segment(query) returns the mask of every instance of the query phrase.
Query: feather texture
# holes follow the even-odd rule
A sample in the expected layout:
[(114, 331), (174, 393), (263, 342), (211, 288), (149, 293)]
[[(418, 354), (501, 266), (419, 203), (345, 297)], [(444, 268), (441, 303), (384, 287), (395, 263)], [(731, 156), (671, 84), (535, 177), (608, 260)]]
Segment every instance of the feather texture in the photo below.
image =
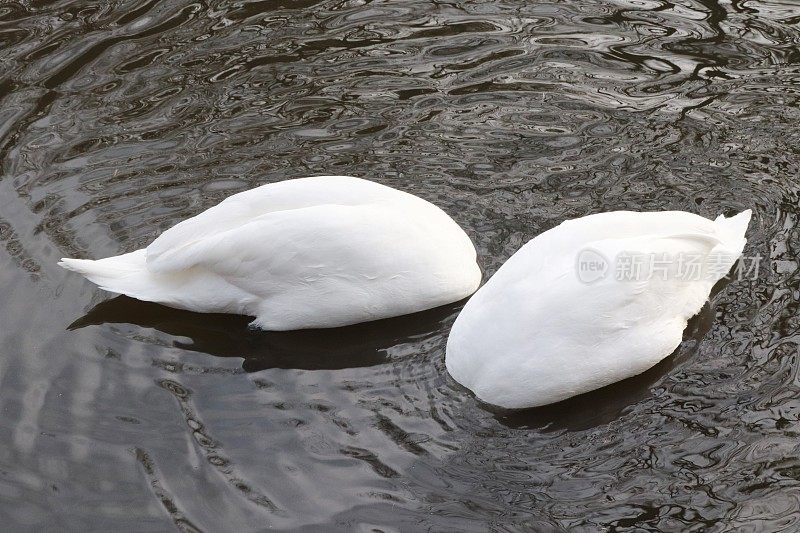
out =
[[(728, 272), (743, 251), (750, 210), (730, 218), (721, 217), (714, 221), (684, 212), (635, 213), (622, 211), (597, 214), (565, 222), (529, 241), (469, 300), (453, 326), (447, 343), (446, 364), (449, 374), (485, 402), (507, 408), (533, 407), (560, 401), (644, 372), (674, 351), (680, 343), (688, 320), (702, 308), (714, 284)], [(658, 272), (652, 263), (637, 273), (619, 270), (626, 257), (662, 261)], [(700, 265), (697, 272), (680, 272), (691, 259)], [(582, 258), (596, 266), (587, 279)]]
[(105, 290), (192, 311), (236, 313), (257, 316), (253, 325), (270, 330), (334, 327), (421, 311), (463, 299), (477, 289), (481, 276), (474, 246), (462, 229), (443, 210), (413, 195), (365, 180), (346, 176), (321, 176), (273, 183), (234, 195), (217, 205), (167, 230), (144, 250), (96, 261), (62, 259), (61, 265), (82, 274)]

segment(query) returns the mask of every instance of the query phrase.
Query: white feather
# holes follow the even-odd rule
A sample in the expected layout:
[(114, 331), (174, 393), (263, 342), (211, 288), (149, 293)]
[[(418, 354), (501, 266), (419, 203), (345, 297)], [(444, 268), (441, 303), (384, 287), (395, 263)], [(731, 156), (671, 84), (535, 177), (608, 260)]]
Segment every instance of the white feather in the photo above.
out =
[[(714, 285), (740, 257), (745, 243), (744, 235), (751, 215), (749, 210), (731, 218), (720, 217), (715, 221), (684, 212), (609, 212), (567, 221), (529, 241), (469, 300), (453, 326), (447, 343), (446, 366), (452, 377), (487, 403), (507, 408), (526, 408), (557, 402), (644, 372), (674, 351), (680, 343), (688, 319), (700, 311)], [(613, 271), (589, 282), (578, 274), (578, 258), (585, 249), (594, 257), (604, 257), (611, 269), (620, 253), (670, 260), (670, 271), (646, 277), (647, 270), (638, 279), (626, 280)], [(698, 277), (679, 272), (680, 258), (700, 257), (705, 269)]]
[(105, 290), (184, 309), (203, 312), (224, 312), (257, 316), (254, 325), (270, 330), (334, 327), (421, 311), (463, 299), (477, 289), (481, 276), (472, 242), (459, 226), (438, 207), (415, 196), (370, 181), (346, 176), (319, 176), (269, 184), (231, 196), (219, 204), (167, 230), (146, 248), (132, 253), (95, 261), (64, 259), (58, 264), (80, 273)]

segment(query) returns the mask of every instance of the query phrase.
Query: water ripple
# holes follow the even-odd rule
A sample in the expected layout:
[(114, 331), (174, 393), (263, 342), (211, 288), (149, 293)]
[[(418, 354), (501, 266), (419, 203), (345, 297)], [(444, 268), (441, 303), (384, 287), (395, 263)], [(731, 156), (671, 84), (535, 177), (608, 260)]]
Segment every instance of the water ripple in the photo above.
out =
[[(0, 515), (10, 528), (238, 530), (286, 529), (583, 530), (796, 530), (799, 509), (797, 443), (800, 414), (797, 347), (800, 342), (797, 124), (800, 119), (800, 6), (787, 0), (590, 0), (526, 3), (332, 0), (108, 3), (62, 0), (54, 2), (5, 2), (0, 7), (0, 394), (4, 422), (0, 427)], [(333, 172), (369, 177), (432, 200), (453, 216), (475, 240), (487, 276), (530, 238), (568, 218), (610, 209), (682, 209), (709, 216), (754, 208), (747, 254), (763, 257), (758, 278), (721, 285), (674, 355), (640, 377), (556, 406), (516, 414), (488, 410), (448, 377), (444, 367), (444, 340), (460, 304), (413, 317), (325, 332), (262, 334), (246, 330), (247, 318), (196, 315), (104, 295), (54, 266), (60, 256), (99, 257), (139, 249), (166, 228), (240, 190), (282, 179)]]

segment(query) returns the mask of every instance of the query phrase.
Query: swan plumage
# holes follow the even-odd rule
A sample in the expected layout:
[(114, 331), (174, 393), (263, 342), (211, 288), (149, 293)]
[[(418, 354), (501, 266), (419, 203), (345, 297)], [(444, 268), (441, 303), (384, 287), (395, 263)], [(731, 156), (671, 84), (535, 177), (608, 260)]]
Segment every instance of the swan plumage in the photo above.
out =
[(127, 254), (96, 260), (62, 258), (60, 265), (83, 276), (108, 291), (191, 311), (232, 313), (255, 316), (254, 326), (269, 330), (283, 330), (336, 327), (421, 311), (463, 299), (475, 291), (482, 280), (473, 243), (458, 224), (442, 210), (419, 197), (368, 180), (345, 176), (316, 176), (268, 184), (230, 196), (217, 205), (167, 230), (146, 247)]
[[(506, 408), (528, 408), (554, 403), (644, 372), (674, 351), (680, 344), (688, 319), (700, 311), (716, 282), (724, 276), (741, 255), (751, 214), (749, 210), (729, 218), (721, 216), (714, 221), (686, 212), (607, 212), (566, 221), (532, 239), (518, 251), (470, 298), (451, 329), (446, 348), (446, 368), (452, 377), (486, 403)], [(657, 273), (651, 264), (636, 276), (626, 276), (626, 271), (612, 272), (612, 262), (637, 257), (658, 259), (665, 265)], [(681, 257), (685, 266), (691, 260), (700, 265), (699, 274), (689, 276), (680, 269)], [(585, 271), (581, 257), (595, 263), (596, 271)]]

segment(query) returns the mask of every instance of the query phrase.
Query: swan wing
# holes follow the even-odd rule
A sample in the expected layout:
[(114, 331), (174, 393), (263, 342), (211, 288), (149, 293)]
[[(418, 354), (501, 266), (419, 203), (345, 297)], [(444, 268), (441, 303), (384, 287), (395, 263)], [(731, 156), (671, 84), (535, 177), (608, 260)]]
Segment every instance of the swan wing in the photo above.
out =
[(406, 210), (379, 204), (354, 206), (324, 205), (272, 212), (255, 218), (238, 227), (197, 239), (158, 259), (170, 272), (201, 272), (213, 275), (234, 287), (236, 293), (252, 295), (242, 313), (257, 316), (257, 325), (266, 329), (292, 329), (296, 327), (329, 327), (419, 311), (459, 300), (474, 292), (480, 281), (480, 271), (475, 260), (474, 247), (458, 226), (428, 223), (431, 211), (415, 216)]
[[(589, 239), (579, 231), (581, 221), (573, 221), (544, 233), (526, 245), (469, 301), (454, 325), (448, 342), (446, 364), (452, 376), (486, 402), (505, 407), (530, 407), (555, 402), (639, 374), (667, 356), (679, 345), (687, 320), (701, 309), (714, 283), (724, 276), (741, 254), (749, 212), (734, 218), (700, 223), (687, 217), (674, 227), (647, 216), (636, 231), (636, 227), (623, 228), (621, 239), (607, 228), (597, 231), (594, 225)], [(621, 256), (665, 260), (665, 270), (621, 273), (617, 270)], [(603, 276), (588, 280), (581, 276), (579, 258), (587, 250), (605, 262), (608, 269)], [(702, 264), (699, 273), (680, 273), (681, 258), (695, 258)], [(614, 238), (591, 238), (611, 234)]]
[[(406, 193), (363, 179), (347, 176), (316, 176), (268, 184), (230, 196), (218, 204), (195, 216), (181, 222), (164, 232), (147, 247), (147, 266), (152, 272), (164, 273), (193, 267), (192, 258), (215, 237), (244, 226), (267, 214), (326, 205), (364, 205), (384, 201), (392, 201), (396, 203), (407, 203), (414, 200), (424, 201)], [(242, 235), (248, 234), (246, 229)]]

